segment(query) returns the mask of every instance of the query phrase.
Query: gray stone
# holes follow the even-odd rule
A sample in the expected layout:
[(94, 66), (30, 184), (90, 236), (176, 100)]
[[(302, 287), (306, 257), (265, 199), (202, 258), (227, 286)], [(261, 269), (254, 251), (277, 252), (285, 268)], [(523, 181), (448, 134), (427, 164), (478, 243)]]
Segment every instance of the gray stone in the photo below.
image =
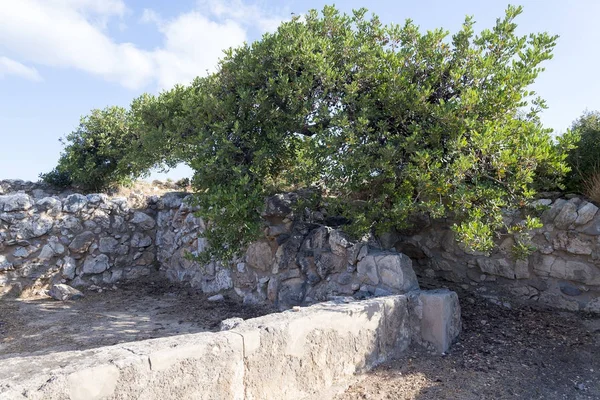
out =
[(56, 284), (51, 287), (49, 291), (49, 295), (53, 298), (60, 301), (75, 300), (83, 297), (83, 293), (80, 291), (72, 287), (65, 284)]
[(140, 232), (135, 232), (132, 237), (131, 242), (131, 246), (134, 247), (140, 248), (149, 247), (152, 243), (152, 238), (148, 235), (146, 235)]
[(562, 207), (560, 211), (554, 220), (554, 225), (559, 229), (566, 229), (575, 222), (578, 216), (577, 211), (577, 206), (573, 203), (569, 201), (565, 203)]
[(585, 202), (577, 211), (578, 216), (575, 222), (576, 225), (583, 225), (587, 223), (592, 220), (597, 213), (598, 207), (591, 203)]
[(412, 262), (409, 257), (401, 253), (391, 253), (378, 255), (374, 257), (381, 280), (381, 283), (395, 290), (405, 293), (419, 288), (417, 278), (412, 266)]
[(109, 262), (109, 258), (104, 254), (99, 254), (101, 255), (95, 256), (90, 255), (86, 258), (83, 265), (83, 274), (99, 274), (110, 268)]
[(0, 210), (7, 212), (18, 211), (25, 211), (30, 209), (34, 205), (32, 198), (28, 195), (24, 193), (15, 193), (11, 194), (5, 195), (0, 195)]
[(62, 272), (61, 274), (63, 278), (71, 280), (75, 278), (76, 270), (76, 262), (74, 258), (68, 256), (63, 259)]
[(569, 296), (578, 296), (582, 294), (582, 291), (577, 287), (567, 282), (562, 282), (559, 286), (561, 292)]
[(588, 302), (585, 307), (584, 311), (593, 313), (597, 313), (600, 314), (600, 297), (596, 297)]
[(373, 255), (368, 255), (358, 262), (357, 267), (357, 271), (359, 279), (363, 282), (374, 285), (379, 285), (379, 277), (377, 271), (377, 265), (375, 259)]
[(10, 262), (8, 260), (5, 256), (0, 254), (0, 271), (5, 271), (14, 269), (13, 268), (13, 264)]
[(112, 237), (104, 237), (99, 239), (99, 251), (102, 253), (112, 254), (116, 252), (119, 244), (118, 240)]
[(273, 253), (268, 243), (264, 241), (258, 241), (250, 245), (246, 253), (246, 262), (250, 268), (256, 269), (262, 271), (266, 271), (271, 269), (273, 262)]
[(222, 294), (218, 294), (209, 297), (206, 299), (210, 302), (221, 302), (225, 300), (224, 296)]
[(477, 263), (481, 270), (481, 271), (491, 275), (501, 276), (505, 277), (509, 279), (516, 279), (515, 268), (507, 259), (502, 259), (478, 258)]
[(203, 292), (208, 294), (215, 293), (233, 288), (233, 283), (229, 269), (219, 269), (211, 279), (204, 279), (201, 283), (201, 288)]
[(600, 285), (600, 271), (593, 265), (577, 261), (568, 261), (549, 255), (543, 255), (540, 261), (534, 265), (534, 269), (539, 276), (544, 276), (557, 278), (567, 280), (575, 281), (590, 285)]
[(549, 223), (553, 222), (556, 217), (562, 209), (562, 207), (568, 202), (564, 199), (557, 199), (552, 205), (550, 209), (544, 211), (541, 217), (544, 222)]
[(154, 219), (150, 216), (147, 214), (142, 212), (136, 211), (132, 220), (130, 221), (134, 224), (140, 227), (140, 229), (145, 230), (149, 230), (155, 227), (156, 223)]
[(46, 211), (47, 214), (51, 216), (58, 216), (62, 210), (62, 205), (61, 201), (57, 198), (53, 197), (44, 197), (36, 202), (36, 205), (39, 211)]
[(70, 213), (76, 213), (80, 211), (87, 205), (88, 201), (85, 195), (78, 194), (74, 194), (67, 196), (63, 203), (63, 211)]
[(25, 258), (27, 257), (37, 250), (37, 248), (32, 246), (25, 247), (21, 247), (19, 246), (14, 250), (13, 255), (14, 257), (21, 258)]
[(236, 317), (232, 318), (226, 319), (220, 322), (220, 331), (225, 331), (233, 329), (240, 325), (240, 324), (244, 322), (244, 319)]
[(346, 257), (348, 250), (353, 244), (348, 238), (345, 234), (338, 230), (332, 230), (329, 235), (329, 244), (333, 253), (338, 256), (342, 257)]
[(86, 231), (74, 237), (69, 245), (69, 249), (73, 252), (78, 253), (84, 253), (89, 250), (90, 245), (95, 241), (95, 236), (91, 231)]
[(409, 295), (409, 307), (410, 311), (413, 316), (414, 326), (413, 338), (417, 343), (426, 344), (432, 346), (440, 353), (445, 353), (458, 336), (462, 328), (460, 308), (458, 297), (455, 293), (445, 289), (413, 292)]
[(37, 258), (41, 261), (47, 261), (51, 259), (56, 254), (52, 248), (49, 244), (45, 244), (47, 245), (44, 245), (40, 253)]
[(331, 252), (325, 252), (317, 255), (315, 258), (316, 271), (323, 280), (330, 274), (344, 271), (347, 264), (346, 257), (341, 257)]

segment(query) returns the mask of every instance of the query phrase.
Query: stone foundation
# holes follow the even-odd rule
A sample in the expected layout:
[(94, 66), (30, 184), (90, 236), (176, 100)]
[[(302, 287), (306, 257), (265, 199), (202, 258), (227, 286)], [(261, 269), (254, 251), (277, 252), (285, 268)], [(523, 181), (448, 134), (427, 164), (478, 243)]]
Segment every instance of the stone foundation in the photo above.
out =
[(344, 389), (351, 383), (353, 376), (399, 355), (411, 345), (424, 345), (443, 353), (460, 332), (460, 312), (456, 294), (447, 290), (385, 297), (344, 304), (331, 302), (248, 320), (225, 332), (191, 334), (124, 344), (84, 351), (55, 353), (42, 356), (30, 355), (0, 360), (0, 399), (88, 400), (111, 399), (143, 399), (147, 400), (192, 399), (325, 399)]

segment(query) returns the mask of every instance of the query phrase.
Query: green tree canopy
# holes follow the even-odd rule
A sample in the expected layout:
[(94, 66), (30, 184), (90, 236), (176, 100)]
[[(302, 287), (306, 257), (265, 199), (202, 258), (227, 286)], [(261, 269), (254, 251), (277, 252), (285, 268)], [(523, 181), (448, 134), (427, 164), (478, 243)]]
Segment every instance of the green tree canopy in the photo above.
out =
[(529, 88), (543, 68), (540, 64), (551, 58), (556, 37), (543, 33), (518, 36), (514, 20), (521, 12), (521, 7), (510, 7), (494, 26), (475, 35), (473, 18), (466, 18), (461, 30), (450, 37), (448, 32), (440, 29), (423, 33), (410, 19), (403, 25), (383, 25), (375, 15), (367, 19), (365, 8), (346, 16), (333, 7), (325, 7), (321, 14), (315, 11), (282, 24), (275, 33), (264, 35), (260, 41), (227, 51), (216, 73), (195, 80), (189, 87), (179, 87), (155, 97), (145, 96), (133, 102), (131, 122), (139, 137), (130, 144), (125, 171), (140, 171), (151, 165), (186, 161), (194, 170), (195, 201), (212, 228), (206, 234), (211, 246), (208, 255), (226, 259), (261, 234), (260, 211), (265, 197), (277, 191), (306, 187), (318, 187), (332, 209), (352, 222), (345, 228), (354, 235), (406, 227), (414, 214), (425, 213), (433, 217), (453, 217), (459, 240), (475, 250), (490, 250), (494, 233), (504, 228), (501, 209), (523, 206), (535, 193), (534, 179), (542, 177), (554, 186), (568, 169), (564, 162), (565, 152), (559, 150), (538, 118), (545, 105)]

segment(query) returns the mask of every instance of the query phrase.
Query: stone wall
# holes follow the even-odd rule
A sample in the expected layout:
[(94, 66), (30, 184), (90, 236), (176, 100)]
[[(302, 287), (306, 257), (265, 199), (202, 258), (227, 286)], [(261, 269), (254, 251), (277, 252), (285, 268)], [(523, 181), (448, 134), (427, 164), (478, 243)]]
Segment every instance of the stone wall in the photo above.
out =
[(412, 344), (425, 345), (439, 352), (446, 351), (450, 342), (456, 338), (461, 327), (457, 294), (449, 291), (417, 292), (407, 295), (391, 296), (346, 304), (331, 302), (244, 321), (229, 331), (183, 335), (123, 344), (83, 351), (62, 352), (44, 355), (24, 355), (0, 360), (0, 399), (89, 400), (112, 399), (144, 399), (148, 400), (187, 399), (323, 399), (343, 390), (351, 383), (354, 376), (399, 355)]
[(297, 194), (289, 193), (268, 198), (263, 215), (267, 223), (265, 230), (265, 239), (252, 244), (242, 258), (228, 265), (217, 263), (201, 266), (185, 256), (191, 251), (203, 251), (205, 244), (201, 236), (205, 224), (193, 216), (193, 211), (180, 196), (172, 193), (162, 198), (165, 207), (158, 211), (156, 241), (158, 250), (157, 259), (162, 272), (171, 280), (189, 283), (207, 293), (230, 291), (242, 298), (245, 303), (260, 303), (266, 301), (277, 304), (282, 308), (328, 300), (337, 296), (353, 296), (357, 298), (398, 293), (406, 293), (419, 287), (410, 259), (403, 254), (392, 251), (383, 251), (367, 243), (350, 241), (341, 231), (328, 226), (331, 222), (319, 211), (302, 216), (294, 215), (293, 206), (298, 199)]
[[(419, 276), (446, 280), (460, 284), (465, 288), (508, 306), (512, 302), (521, 302), (568, 310), (600, 313), (600, 213), (595, 205), (578, 197), (560, 198), (554, 197), (537, 200), (535, 204), (546, 210), (539, 213), (544, 226), (532, 232), (532, 242), (537, 250), (525, 259), (518, 259), (511, 251), (516, 238), (508, 233), (497, 240), (498, 248), (489, 256), (475, 252), (469, 252), (456, 242), (448, 221), (423, 222), (419, 231), (403, 235), (395, 234), (382, 238), (383, 247), (403, 252), (412, 258), (414, 268)], [(508, 222), (518, 222), (523, 219), (521, 213), (507, 216)]]
[[(327, 216), (323, 210), (293, 210), (299, 194), (287, 193), (267, 199), (263, 215), (266, 222), (265, 238), (251, 245), (242, 257), (227, 265), (216, 263), (200, 265), (188, 256), (204, 249), (206, 244), (201, 237), (205, 225), (186, 202), (187, 193), (168, 193), (161, 196), (133, 194), (128, 198), (115, 198), (94, 194), (85, 196), (70, 192), (60, 193), (47, 186), (16, 181), (0, 181), (0, 293), (17, 293), (28, 287), (37, 287), (61, 281), (73, 286), (108, 285), (146, 275), (158, 274), (174, 281), (186, 283), (208, 294), (222, 293), (240, 297), (246, 303), (272, 302), (283, 308), (332, 299), (338, 296), (352, 296), (359, 299), (375, 295), (406, 293), (419, 287), (412, 267), (420, 276), (451, 281), (492, 300), (504, 303), (523, 301), (564, 309), (600, 312), (600, 215), (596, 206), (579, 198), (566, 199), (553, 197), (539, 200), (537, 204), (548, 207), (541, 215), (544, 227), (534, 232), (533, 241), (538, 250), (525, 260), (518, 260), (511, 252), (514, 237), (507, 234), (498, 240), (498, 248), (490, 256), (466, 251), (456, 242), (447, 221), (419, 221), (419, 231), (385, 235), (377, 240), (355, 243), (334, 227), (341, 221)], [(522, 215), (509, 215), (508, 219), (518, 223)]]
[(241, 258), (225, 265), (218, 263), (201, 265), (189, 257), (203, 250), (206, 245), (202, 237), (204, 222), (195, 216), (186, 199), (187, 193), (168, 193), (162, 196), (133, 195), (129, 198), (113, 197), (98, 194), (58, 193), (44, 185), (2, 180), (0, 199), (0, 293), (18, 294), (25, 289), (43, 289), (59, 282), (77, 287), (95, 285), (100, 287), (153, 274), (165, 276), (170, 280), (189, 284), (208, 294), (227, 294), (240, 297), (246, 303), (272, 302), (282, 308), (328, 300), (340, 296), (353, 296), (360, 299), (375, 295), (405, 293), (419, 288), (410, 258), (393, 251), (383, 251), (364, 243), (352, 242), (338, 230), (327, 226), (328, 222), (321, 212), (311, 212), (308, 218), (296, 216), (292, 209), (299, 196), (293, 193), (272, 197), (266, 202), (264, 216), (267, 223), (264, 240), (254, 243)]
[(111, 198), (102, 194), (83, 195), (71, 192), (58, 192), (47, 185), (18, 181), (0, 181), (0, 295), (9, 293), (18, 294), (25, 289), (36, 289), (51, 283), (62, 281), (74, 286), (111, 285), (121, 280), (134, 279), (156, 272), (156, 214), (161, 202), (157, 196), (133, 196), (129, 198)]

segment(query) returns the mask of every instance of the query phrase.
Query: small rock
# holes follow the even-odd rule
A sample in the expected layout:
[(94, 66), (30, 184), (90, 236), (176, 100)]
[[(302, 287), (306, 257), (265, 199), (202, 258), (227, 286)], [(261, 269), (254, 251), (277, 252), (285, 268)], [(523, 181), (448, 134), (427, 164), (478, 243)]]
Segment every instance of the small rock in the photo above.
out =
[(224, 296), (221, 294), (216, 294), (218, 295), (214, 295), (210, 297), (209, 296), (207, 300), (213, 302), (217, 302), (224, 301)]
[(220, 326), (220, 331), (224, 331), (233, 329), (245, 321), (241, 318), (230, 318), (225, 320), (221, 321)]
[(72, 287), (65, 284), (57, 284), (52, 286), (48, 293), (48, 295), (57, 300), (64, 301), (71, 300), (75, 300), (83, 297), (83, 293), (76, 289)]

